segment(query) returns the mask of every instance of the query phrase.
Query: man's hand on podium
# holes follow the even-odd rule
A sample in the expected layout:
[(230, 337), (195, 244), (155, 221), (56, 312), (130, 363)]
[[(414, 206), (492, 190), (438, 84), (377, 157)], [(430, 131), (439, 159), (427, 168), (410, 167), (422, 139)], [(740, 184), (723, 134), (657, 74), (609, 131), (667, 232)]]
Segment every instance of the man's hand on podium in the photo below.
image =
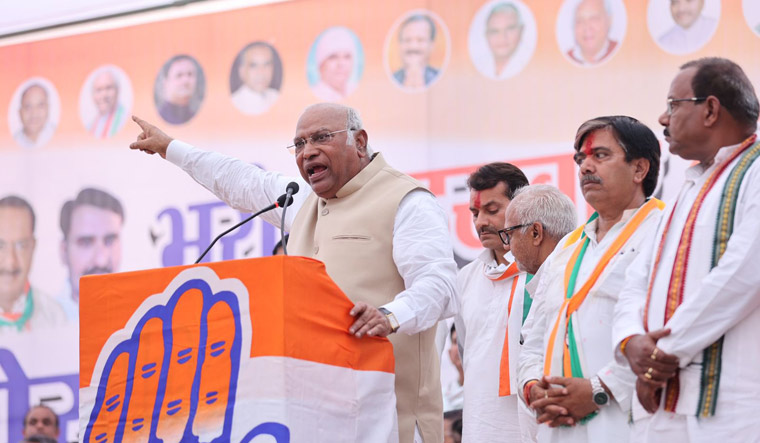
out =
[(143, 120), (136, 116), (131, 117), (140, 127), (142, 131), (137, 137), (137, 141), (130, 144), (130, 149), (139, 150), (152, 155), (158, 153), (162, 158), (166, 158), (166, 152), (170, 143), (173, 139), (157, 127)]
[(363, 335), (385, 337), (394, 331), (388, 318), (375, 307), (363, 302), (357, 302), (350, 312), (350, 315), (357, 318), (348, 331), (360, 339)]

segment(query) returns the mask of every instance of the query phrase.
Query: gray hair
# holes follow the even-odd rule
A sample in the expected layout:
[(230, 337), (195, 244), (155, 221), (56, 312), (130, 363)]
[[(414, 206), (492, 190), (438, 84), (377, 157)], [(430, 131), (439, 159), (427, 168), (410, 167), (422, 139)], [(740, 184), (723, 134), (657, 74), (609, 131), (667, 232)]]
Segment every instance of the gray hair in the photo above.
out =
[[(564, 194), (554, 186), (542, 184), (536, 184), (523, 187), (517, 190), (507, 209), (508, 214), (514, 213), (518, 224), (531, 224), (535, 222), (541, 223), (545, 231), (552, 237), (560, 239), (577, 227), (577, 216), (575, 206), (568, 196)], [(525, 232), (528, 227), (523, 227), (521, 232)]]
[[(358, 111), (351, 107), (346, 107), (347, 117), (346, 125), (347, 133), (347, 145), (352, 146), (354, 145), (354, 132), (363, 129), (363, 123), (360, 116)], [(368, 144), (366, 147), (366, 153), (370, 156), (374, 153)]]

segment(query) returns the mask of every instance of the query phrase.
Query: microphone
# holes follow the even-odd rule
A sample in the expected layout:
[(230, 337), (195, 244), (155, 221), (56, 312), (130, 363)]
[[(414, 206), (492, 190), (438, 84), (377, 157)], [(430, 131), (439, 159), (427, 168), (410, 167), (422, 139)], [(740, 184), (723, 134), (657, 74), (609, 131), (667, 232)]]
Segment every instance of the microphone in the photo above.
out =
[(298, 185), (292, 181), (288, 186), (288, 193), (279, 196), (276, 201), (233, 226), (217, 236), (194, 263), (197, 264), (201, 261), (215, 244), (219, 240), (224, 236), (248, 222), (259, 215), (279, 207), (285, 208), (293, 203), (293, 198), (290, 192), (290, 186), (295, 185), (296, 193), (298, 189)]
[(291, 182), (286, 186), (285, 202), (282, 206), (283, 210), (280, 229), (283, 249), (283, 254), (287, 256), (287, 240), (284, 234), (285, 219), (287, 208), (293, 201), (292, 195), (296, 194), (299, 190), (299, 185), (295, 182)]

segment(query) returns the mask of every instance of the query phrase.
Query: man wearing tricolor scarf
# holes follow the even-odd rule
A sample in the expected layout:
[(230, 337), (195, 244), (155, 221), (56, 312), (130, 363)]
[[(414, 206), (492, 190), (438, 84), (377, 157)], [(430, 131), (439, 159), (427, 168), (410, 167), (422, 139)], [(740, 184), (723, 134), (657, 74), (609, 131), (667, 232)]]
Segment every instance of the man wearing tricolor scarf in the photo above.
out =
[(462, 351), (464, 375), (463, 442), (511, 442), (520, 440), (521, 431), (518, 416), (516, 377), (520, 332), (524, 315), (530, 307), (530, 298), (524, 299), (526, 273), (521, 273), (499, 237), (498, 230), (504, 226), (505, 212), (516, 190), (528, 184), (527, 178), (520, 169), (508, 163), (490, 163), (481, 167), (470, 175), (467, 182), (470, 192), (470, 207), (476, 232), (484, 249), (478, 257), (459, 271), (457, 278), (457, 297), (458, 313), (455, 319), (458, 343)]
[(564, 237), (542, 265), (528, 322), (532, 325), (521, 352), (519, 368), (520, 388), (528, 404), (536, 411), (539, 424), (537, 436), (538, 442), (627, 442), (629, 437), (628, 416), (635, 378), (626, 363), (616, 361), (612, 351), (611, 331), (614, 308), (623, 285), (625, 272), (639, 252), (641, 244), (650, 238), (659, 220), (664, 203), (650, 197), (656, 186), (660, 155), (659, 144), (652, 131), (635, 119), (623, 116), (593, 118), (580, 126), (575, 139), (575, 160), (579, 167), (579, 179), (584, 199), (596, 210), (585, 224)]
[(10, 335), (23, 334), (43, 328), (54, 327), (66, 323), (65, 313), (52, 298), (42, 294), (30, 285), (28, 280), (36, 242), (34, 235), (35, 217), (32, 207), (24, 198), (13, 195), (0, 198), (0, 336), (5, 337), (0, 342), (0, 347), (9, 344), (7, 340)]
[(684, 64), (670, 85), (666, 111), (659, 119), (671, 152), (685, 159), (698, 162), (685, 171), (685, 182), (677, 197), (664, 214), (656, 232), (631, 267), (616, 311), (612, 342), (619, 359), (626, 357), (637, 376), (636, 393), (642, 407), (653, 414), (650, 419), (634, 404), (634, 428), (637, 441), (672, 442), (757, 441), (760, 436), (760, 422), (756, 419), (760, 404), (760, 349), (758, 345), (760, 314), (760, 163), (760, 145), (755, 134), (760, 106), (752, 85), (740, 67), (727, 59), (705, 58)]

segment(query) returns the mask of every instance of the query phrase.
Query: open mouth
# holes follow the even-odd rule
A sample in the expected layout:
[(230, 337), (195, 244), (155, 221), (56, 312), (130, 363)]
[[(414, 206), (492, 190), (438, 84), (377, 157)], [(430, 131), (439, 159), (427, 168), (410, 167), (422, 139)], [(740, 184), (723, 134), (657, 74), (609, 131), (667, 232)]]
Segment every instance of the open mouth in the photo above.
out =
[(327, 170), (326, 166), (322, 165), (316, 165), (307, 168), (306, 170), (310, 180), (315, 180), (320, 178), (326, 174)]

